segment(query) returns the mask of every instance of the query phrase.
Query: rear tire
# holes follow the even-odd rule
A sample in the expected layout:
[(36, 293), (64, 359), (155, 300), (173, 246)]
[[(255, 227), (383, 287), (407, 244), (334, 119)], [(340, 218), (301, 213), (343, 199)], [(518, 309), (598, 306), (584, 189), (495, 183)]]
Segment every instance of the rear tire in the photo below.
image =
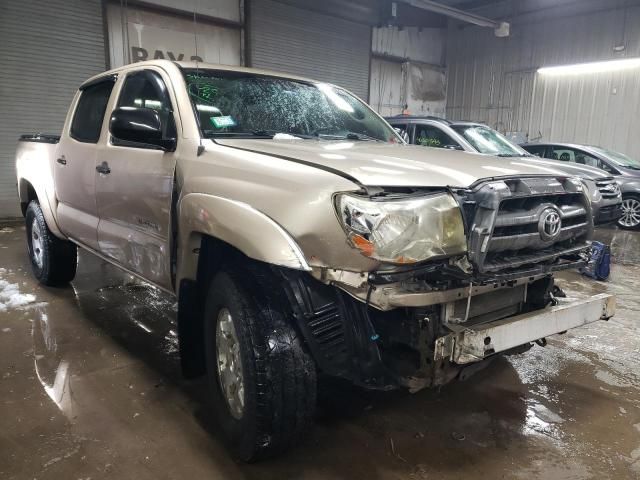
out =
[(210, 283), (206, 302), (204, 323), (207, 371), (215, 415), (225, 442), (235, 458), (241, 461), (250, 462), (274, 456), (290, 448), (310, 425), (316, 407), (316, 371), (314, 363), (303, 347), (302, 341), (281, 310), (255, 286), (250, 287), (250, 275), (219, 271)]
[(631, 230), (637, 230), (640, 226), (640, 197), (635, 195), (627, 195), (623, 197), (622, 206), (623, 215), (619, 218), (617, 223), (620, 228)]
[(49, 286), (63, 285), (71, 281), (75, 277), (77, 266), (77, 247), (72, 242), (60, 239), (51, 233), (47, 225), (41, 208), (38, 202), (34, 200), (29, 203), (25, 215), (28, 251), (34, 275), (40, 283)]

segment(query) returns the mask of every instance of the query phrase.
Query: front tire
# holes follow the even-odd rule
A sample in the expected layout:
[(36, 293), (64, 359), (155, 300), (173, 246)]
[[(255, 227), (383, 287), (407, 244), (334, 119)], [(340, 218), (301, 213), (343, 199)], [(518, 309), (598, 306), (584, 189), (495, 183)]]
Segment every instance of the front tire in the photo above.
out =
[(49, 286), (63, 285), (71, 281), (75, 277), (77, 266), (77, 247), (72, 242), (60, 239), (51, 232), (47, 225), (41, 208), (38, 202), (34, 200), (29, 203), (25, 215), (28, 251), (34, 275), (40, 283)]
[(640, 228), (640, 197), (633, 195), (623, 197), (622, 205), (622, 215), (616, 224), (624, 229), (635, 230)]
[(316, 403), (316, 372), (314, 362), (304, 349), (301, 338), (287, 320), (284, 312), (255, 285), (248, 287), (250, 275), (221, 271), (215, 275), (209, 286), (204, 316), (207, 371), (215, 415), (225, 442), (236, 459), (247, 462), (268, 458), (287, 450), (297, 441), (311, 423)]

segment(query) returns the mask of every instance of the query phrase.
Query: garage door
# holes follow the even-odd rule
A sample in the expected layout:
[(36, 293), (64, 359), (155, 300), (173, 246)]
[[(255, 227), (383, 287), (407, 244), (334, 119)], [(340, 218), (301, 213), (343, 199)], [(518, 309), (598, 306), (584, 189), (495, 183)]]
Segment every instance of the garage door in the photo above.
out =
[(368, 101), (369, 65), (371, 46), (371, 30), (369, 26), (356, 23), (270, 0), (252, 0), (249, 5), (249, 57), (251, 66), (296, 74), (336, 84), (348, 89)]
[[(241, 29), (238, 27), (215, 25), (203, 18), (194, 24), (192, 12), (165, 12), (160, 9), (132, 7), (123, 8), (119, 3), (108, 3), (107, 8), (107, 18), (109, 37), (109, 53), (112, 66), (120, 66), (124, 64), (153, 59), (186, 60), (196, 60), (225, 65), (241, 65), (242, 60), (241, 43)], [(193, 31), (197, 30), (197, 42)]]
[(103, 33), (102, 9), (100, 0), (67, 1), (63, 0), (23, 0), (3, 2), (0, 17), (0, 104), (2, 112), (0, 116), (0, 218), (19, 216), (19, 211), (15, 183), (14, 157), (17, 140), (20, 134), (39, 131), (44, 132), (59, 133), (63, 125), (68, 106), (77, 88), (86, 78), (105, 70), (105, 51)]

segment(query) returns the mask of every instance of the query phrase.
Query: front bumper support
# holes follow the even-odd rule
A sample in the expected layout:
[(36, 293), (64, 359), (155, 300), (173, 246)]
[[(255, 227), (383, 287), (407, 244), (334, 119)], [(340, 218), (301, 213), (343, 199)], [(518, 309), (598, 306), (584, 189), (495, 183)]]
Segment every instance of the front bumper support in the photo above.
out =
[(457, 364), (466, 364), (479, 361), (495, 353), (503, 352), (539, 339), (600, 320), (607, 320), (615, 314), (615, 297), (608, 294), (600, 294), (573, 302), (567, 299), (558, 299), (558, 305), (500, 320), (467, 327), (460, 325), (448, 325), (456, 331), (436, 340), (434, 360), (448, 359)]

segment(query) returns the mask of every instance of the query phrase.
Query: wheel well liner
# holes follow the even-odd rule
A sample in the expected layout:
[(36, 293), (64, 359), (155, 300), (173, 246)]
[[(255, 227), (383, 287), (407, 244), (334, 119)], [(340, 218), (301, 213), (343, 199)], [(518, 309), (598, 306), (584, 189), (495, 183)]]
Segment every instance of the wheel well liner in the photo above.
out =
[(196, 279), (181, 279), (179, 291), (178, 332), (183, 373), (189, 379), (205, 373), (204, 336), (204, 306), (206, 298), (207, 286), (218, 270), (232, 267), (239, 270), (251, 289), (258, 289), (255, 294), (267, 299), (269, 305), (279, 309), (298, 331), (320, 370), (327, 374), (348, 379), (352, 382), (372, 388), (386, 389), (396, 385), (385, 372), (376, 340), (377, 336), (368, 315), (370, 308), (335, 287), (320, 282), (307, 273), (254, 260), (248, 257), (235, 247), (219, 239), (204, 235), (201, 240)]

